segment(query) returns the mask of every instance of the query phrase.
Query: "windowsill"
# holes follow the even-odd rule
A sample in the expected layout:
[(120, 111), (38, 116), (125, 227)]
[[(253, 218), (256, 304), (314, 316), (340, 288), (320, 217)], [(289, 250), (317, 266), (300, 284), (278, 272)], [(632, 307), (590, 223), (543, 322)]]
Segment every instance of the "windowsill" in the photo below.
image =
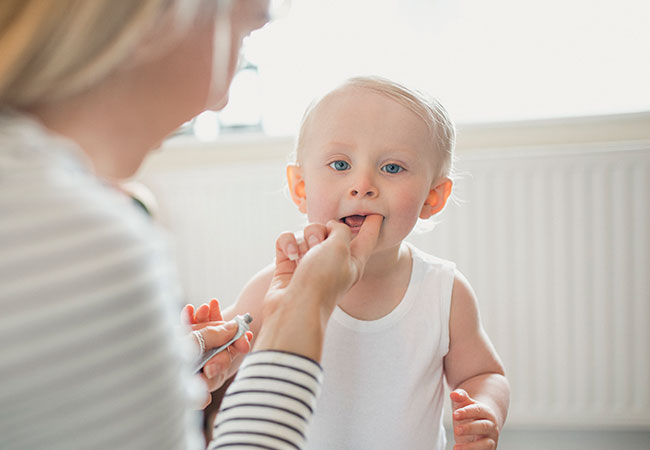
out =
[[(456, 150), (459, 154), (490, 149), (517, 149), (548, 147), (563, 147), (583, 144), (640, 143), (650, 142), (650, 112), (645, 112), (600, 116), (582, 117), (494, 123), (461, 123), (457, 125), (458, 130)], [(261, 133), (228, 133), (211, 142), (202, 142), (191, 136), (176, 136), (165, 141), (160, 150), (153, 153), (146, 161), (144, 170), (151, 168), (170, 168), (179, 169), (227, 162), (288, 161), (295, 145), (295, 136), (267, 136)]]
[(650, 111), (644, 112), (610, 115), (563, 118), (496, 123), (458, 124), (457, 148), (459, 152), (465, 150), (478, 150), (485, 148), (533, 147), (592, 143), (601, 144), (617, 142), (650, 141)]

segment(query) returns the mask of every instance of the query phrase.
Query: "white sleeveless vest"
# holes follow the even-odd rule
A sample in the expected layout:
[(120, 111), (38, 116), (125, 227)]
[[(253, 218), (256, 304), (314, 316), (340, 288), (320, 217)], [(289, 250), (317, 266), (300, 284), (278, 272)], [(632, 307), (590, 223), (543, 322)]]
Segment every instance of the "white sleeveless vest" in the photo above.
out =
[(406, 294), (397, 307), (387, 315), (375, 321), (363, 321), (353, 318), (337, 306), (328, 325), (323, 355), (324, 381), (321, 394), (309, 432), (306, 448), (310, 450), (444, 449), (446, 441), (442, 420), (444, 395), (443, 358), (449, 350), (449, 314), (455, 267), (454, 263), (428, 255), (410, 245), (413, 262), (412, 272)]

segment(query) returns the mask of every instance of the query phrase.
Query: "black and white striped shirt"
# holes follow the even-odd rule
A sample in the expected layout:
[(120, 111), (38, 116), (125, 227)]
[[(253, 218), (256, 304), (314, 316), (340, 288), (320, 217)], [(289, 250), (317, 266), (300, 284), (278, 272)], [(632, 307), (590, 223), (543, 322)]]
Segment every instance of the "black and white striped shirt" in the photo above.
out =
[(247, 356), (224, 397), (215, 425), (214, 439), (209, 446), (209, 450), (239, 447), (270, 449), (302, 449), (305, 443), (307, 427), (311, 419), (321, 384), (322, 372), (320, 365), (310, 359), (297, 355), (275, 351), (259, 351)]
[[(128, 199), (102, 183), (91, 172), (82, 152), (68, 141), (52, 135), (32, 119), (0, 111), (0, 449), (7, 450), (44, 448), (51, 449), (201, 449), (204, 444), (200, 431), (199, 416), (191, 407), (194, 379), (184, 363), (179, 340), (172, 331), (177, 319), (178, 284), (163, 235)], [(294, 355), (279, 355), (282, 366), (256, 363), (261, 356), (256, 354), (231, 390), (215, 445), (222, 446), (230, 434), (234, 411), (247, 419), (241, 447), (272, 434), (283, 444), (267, 448), (299, 448), (316, 393), (320, 368)], [(245, 384), (263, 386), (257, 390), (282, 390), (283, 378), (287, 395), (281, 408), (270, 414), (278, 423), (260, 420), (281, 395), (254, 391), (244, 395), (232, 390)], [(266, 371), (272, 379), (258, 378)]]

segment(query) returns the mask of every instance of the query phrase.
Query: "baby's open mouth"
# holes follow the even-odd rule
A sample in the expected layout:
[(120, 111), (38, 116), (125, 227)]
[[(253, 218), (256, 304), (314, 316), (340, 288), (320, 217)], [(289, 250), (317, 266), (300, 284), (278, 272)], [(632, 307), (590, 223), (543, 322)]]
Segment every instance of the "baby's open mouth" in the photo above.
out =
[(349, 216), (346, 216), (339, 220), (347, 225), (351, 228), (360, 228), (364, 221), (366, 217), (367, 216), (361, 215), (353, 215)]

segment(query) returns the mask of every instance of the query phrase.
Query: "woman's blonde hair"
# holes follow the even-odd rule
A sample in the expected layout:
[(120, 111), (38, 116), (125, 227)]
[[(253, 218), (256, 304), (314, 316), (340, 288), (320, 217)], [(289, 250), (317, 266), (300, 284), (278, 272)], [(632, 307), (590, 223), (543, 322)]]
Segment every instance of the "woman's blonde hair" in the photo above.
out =
[(408, 88), (400, 84), (382, 77), (372, 76), (350, 78), (324, 96), (316, 100), (307, 108), (302, 120), (296, 146), (296, 158), (300, 155), (311, 114), (324, 99), (333, 94), (350, 87), (368, 89), (388, 97), (407, 108), (421, 118), (430, 130), (433, 145), (432, 150), (437, 153), (438, 168), (437, 177), (451, 177), (453, 167), (454, 151), (456, 134), (454, 125), (447, 111), (438, 100), (420, 91)]
[(0, 11), (0, 105), (19, 108), (59, 99), (82, 91), (99, 82), (126, 63), (143, 42), (149, 42), (157, 47), (162, 36), (155, 35), (164, 24), (172, 24), (180, 30), (191, 22), (205, 0), (2, 0)]

